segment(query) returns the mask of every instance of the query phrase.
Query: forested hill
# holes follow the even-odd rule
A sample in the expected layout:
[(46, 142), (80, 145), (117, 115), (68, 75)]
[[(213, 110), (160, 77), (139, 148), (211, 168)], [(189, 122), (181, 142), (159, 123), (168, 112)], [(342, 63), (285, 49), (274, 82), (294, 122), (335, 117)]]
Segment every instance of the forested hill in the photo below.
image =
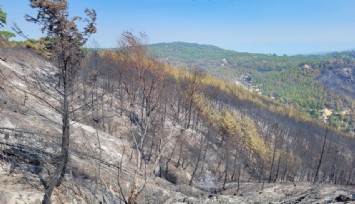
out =
[[(171, 60), (176, 60), (176, 63), (189, 63), (191, 62), (196, 63), (202, 60), (220, 60), (224, 58), (228, 59), (232, 62), (237, 62), (238, 64), (247, 66), (250, 68), (256, 68), (275, 65), (286, 68), (288, 66), (297, 65), (301, 63), (320, 62), (329, 60), (333, 60), (344, 57), (355, 58), (355, 50), (339, 52), (332, 52), (321, 54), (297, 55), (282, 55), (282, 56), (270, 53), (271, 54), (256, 53), (240, 52), (232, 50), (228, 50), (212, 45), (207, 45), (194, 43), (180, 42), (173, 42), (171, 43), (158, 43), (149, 45), (150, 48), (153, 54), (163, 58), (168, 58)], [(250, 61), (254, 61), (254, 64), (248, 64), (252, 62)]]
[[(171, 43), (163, 43), (153, 44), (149, 46), (153, 54), (163, 59), (169, 60), (169, 62), (178, 65), (199, 65), (207, 68), (218, 65), (233, 65), (239, 68), (261, 69), (270, 68), (288, 68), (299, 65), (301, 63), (320, 62), (339, 57), (340, 53), (334, 53), (322, 55), (304, 55), (286, 56), (288, 55), (279, 56), (275, 54), (259, 54), (255, 53), (239, 52), (231, 50), (227, 50), (211, 45), (203, 45), (194, 43), (178, 42)], [(351, 52), (344, 52), (343, 54), (350, 56)], [(218, 73), (212, 73), (213, 74), (218, 75)]]
[(354, 125), (355, 95), (355, 51), (334, 52), (325, 54), (309, 55), (280, 56), (273, 54), (258, 54), (232, 51), (223, 49), (212, 45), (202, 45), (193, 43), (175, 42), (173, 43), (163, 43), (153, 44), (149, 46), (152, 54), (164, 61), (179, 67), (200, 67), (208, 74), (224, 80), (233, 81), (246, 87), (251, 90), (270, 97), (280, 102), (293, 106), (317, 119), (324, 121), (333, 127), (341, 129), (346, 132), (354, 134), (355, 124)]

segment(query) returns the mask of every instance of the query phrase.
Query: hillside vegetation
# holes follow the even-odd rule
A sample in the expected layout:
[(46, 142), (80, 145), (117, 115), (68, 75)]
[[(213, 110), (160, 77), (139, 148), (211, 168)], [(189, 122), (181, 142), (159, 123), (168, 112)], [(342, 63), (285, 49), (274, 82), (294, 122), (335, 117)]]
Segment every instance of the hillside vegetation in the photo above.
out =
[[(355, 55), (353, 51), (315, 55), (278, 56), (274, 55), (243, 53), (226, 50), (213, 46), (178, 42), (176, 43), (166, 43), (154, 44), (149, 46), (153, 55), (158, 57), (162, 60), (176, 66), (200, 67), (207, 73), (220, 79), (232, 82), (236, 81), (254, 91), (259, 92), (285, 104), (291, 105), (303, 112), (308, 114), (314, 118), (325, 121), (331, 126), (342, 130), (348, 133), (355, 134), (354, 132), (355, 86)], [(331, 115), (326, 115), (325, 113), (327, 109), (331, 110)]]

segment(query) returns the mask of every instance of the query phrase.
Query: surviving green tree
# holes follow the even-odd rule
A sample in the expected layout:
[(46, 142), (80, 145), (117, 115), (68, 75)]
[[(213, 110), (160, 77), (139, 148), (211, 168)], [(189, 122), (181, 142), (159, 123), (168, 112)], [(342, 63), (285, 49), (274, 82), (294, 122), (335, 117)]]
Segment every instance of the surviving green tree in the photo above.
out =
[[(75, 78), (81, 62), (84, 56), (83, 50), (81, 48), (86, 42), (90, 35), (96, 32), (95, 22), (96, 20), (96, 12), (93, 10), (86, 9), (85, 12), (88, 18), (81, 18), (77, 16), (69, 18), (68, 8), (68, 4), (67, 0), (30, 0), (30, 6), (35, 9), (38, 9), (38, 15), (34, 17), (27, 15), (25, 17), (27, 21), (42, 25), (42, 32), (46, 33), (47, 37), (53, 39), (50, 51), (53, 63), (56, 65), (57, 69), (58, 80), (57, 87), (54, 89), (56, 94), (51, 96), (57, 98), (57, 100), (60, 104), (59, 108), (55, 108), (52, 106), (62, 117), (62, 135), (61, 152), (55, 171), (45, 186), (45, 194), (42, 203), (46, 204), (51, 203), (50, 198), (55, 187), (60, 185), (65, 174), (66, 169), (69, 157), (69, 143), (70, 133), (69, 129), (70, 125), (70, 115), (76, 110), (71, 110), (70, 105), (73, 97)], [(76, 21), (81, 20), (87, 24), (81, 32), (78, 28)], [(41, 98), (40, 101), (46, 103), (45, 98)], [(50, 90), (44, 93), (50, 94)]]

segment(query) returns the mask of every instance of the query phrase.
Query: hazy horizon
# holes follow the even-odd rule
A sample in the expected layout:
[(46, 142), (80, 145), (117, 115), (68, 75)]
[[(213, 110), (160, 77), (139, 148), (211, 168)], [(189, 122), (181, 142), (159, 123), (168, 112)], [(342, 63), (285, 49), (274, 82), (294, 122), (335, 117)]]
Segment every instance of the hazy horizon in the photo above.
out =
[[(168, 1), (158, 0), (145, 1), (141, 0), (124, 0), (118, 1), (108, 0), (103, 2), (96, 0), (89, 1), (69, 0), (69, 4), (71, 15), (82, 15), (85, 7), (95, 9), (98, 15), (97, 26), (99, 32), (92, 37), (99, 43), (102, 48), (114, 48), (120, 35), (124, 31), (130, 31), (135, 33), (144, 32), (149, 36), (149, 44), (165, 42), (184, 42), (214, 45), (226, 49), (241, 52), (273, 54), (283, 55), (310, 54), (352, 50), (355, 46), (355, 12), (353, 12), (355, 1), (349, 0), (289, 0), (285, 1), (271, 0), (256, 0), (252, 1), (236, 0), (172, 0)], [(7, 14), (8, 24), (4, 29), (9, 29), (12, 23), (16, 23), (26, 34), (33, 38), (41, 37), (38, 26), (24, 20), (24, 14), (35, 15), (36, 11), (29, 7), (29, 0), (19, 0), (15, 2), (9, 1), (0, 2), (0, 5)]]

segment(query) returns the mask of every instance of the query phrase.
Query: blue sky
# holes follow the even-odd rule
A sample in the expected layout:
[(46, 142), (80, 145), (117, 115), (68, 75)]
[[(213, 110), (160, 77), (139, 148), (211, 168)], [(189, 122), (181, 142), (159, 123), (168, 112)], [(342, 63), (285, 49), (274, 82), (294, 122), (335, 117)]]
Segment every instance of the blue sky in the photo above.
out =
[[(149, 43), (181, 41), (216, 45), (222, 48), (245, 52), (287, 54), (289, 55), (348, 50), (355, 48), (355, 0), (69, 0), (71, 14), (81, 15), (86, 7), (95, 9), (98, 15), (97, 27), (99, 32), (92, 37), (104, 48), (110, 48), (115, 47), (122, 31), (146, 32), (149, 37)], [(25, 33), (35, 38), (41, 35), (38, 26), (25, 22), (23, 17), (26, 13), (36, 15), (36, 11), (30, 8), (28, 0), (0, 0), (0, 5), (8, 15), (8, 24), (17, 23)]]

